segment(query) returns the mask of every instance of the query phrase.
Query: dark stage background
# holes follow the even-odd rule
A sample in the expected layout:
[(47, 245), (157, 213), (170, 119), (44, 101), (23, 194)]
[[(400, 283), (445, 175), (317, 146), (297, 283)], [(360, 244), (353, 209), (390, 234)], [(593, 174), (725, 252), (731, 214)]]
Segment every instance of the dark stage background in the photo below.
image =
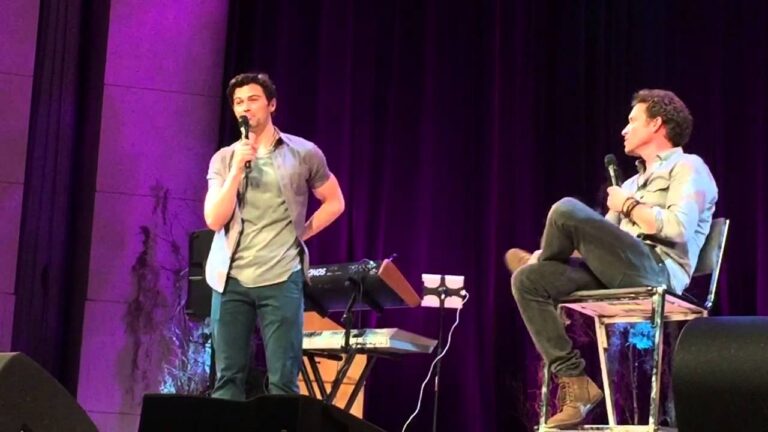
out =
[[(422, 273), (462, 274), (472, 295), (443, 366), (440, 429), (458, 431), (519, 430), (532, 414), (538, 359), (511, 298), (508, 275), (500, 257), (509, 246), (535, 248), (549, 206), (561, 196), (575, 196), (596, 207), (604, 180), (603, 155), (616, 152), (626, 173), (634, 173), (632, 160), (620, 154), (631, 94), (640, 88), (666, 88), (675, 91), (687, 104), (695, 117), (694, 135), (685, 150), (701, 155), (710, 166), (721, 188), (717, 215), (732, 218), (732, 230), (715, 314), (765, 314), (768, 259), (766, 157), (768, 105), (768, 5), (759, 1), (711, 4), (658, 1), (496, 2), (391, 1), (387, 2), (325, 1), (305, 6), (259, 2), (241, 3), (230, 9), (226, 77), (248, 70), (267, 70), (279, 85), (276, 123), (283, 130), (310, 138), (322, 147), (348, 201), (347, 213), (326, 232), (309, 242), (315, 264), (399, 255), (396, 261), (414, 284)], [(407, 362), (379, 362), (367, 387), (366, 414), (371, 421), (387, 430), (399, 430), (413, 408), (429, 358)], [(377, 326), (395, 326), (435, 337), (438, 319), (434, 310), (392, 310), (373, 320)], [(222, 145), (235, 137), (231, 114), (225, 106)], [(411, 430), (429, 430), (431, 415), (421, 414)], [(430, 392), (422, 409), (432, 409)]]
[[(633, 92), (642, 88), (671, 88), (687, 103), (696, 121), (687, 151), (702, 155), (717, 179), (721, 194), (716, 215), (732, 218), (732, 228), (714, 313), (722, 315), (765, 315), (768, 311), (768, 150), (768, 2), (573, 1), (381, 1), (328, 0), (300, 2), (230, 1), (222, 91), (233, 74), (254, 70), (268, 71), (278, 85), (277, 123), (281, 130), (308, 138), (321, 146), (346, 195), (347, 209), (342, 218), (309, 243), (314, 264), (385, 258), (397, 252), (397, 263), (414, 285), (423, 273), (464, 274), (471, 297), (443, 364), (440, 409), (440, 431), (520, 431), (533, 420), (539, 360), (514, 305), (502, 256), (509, 247), (535, 248), (550, 204), (566, 195), (600, 208), (605, 181), (603, 155), (615, 152), (625, 173), (632, 173), (633, 162), (621, 154), (621, 136)], [(75, 391), (86, 280), (90, 245), (100, 240), (81, 233), (91, 231), (98, 129), (88, 129), (93, 113), (100, 112), (106, 45), (108, 8), (92, 9), (89, 2), (70, 2), (73, 13), (42, 1), (35, 86), (27, 164), (27, 189), (23, 214), (68, 215), (34, 222), (25, 218), (20, 239), (13, 348), (26, 351)], [(366, 388), (366, 418), (386, 430), (399, 431), (413, 408), (431, 358), (414, 356), (400, 361), (379, 361)], [(366, 316), (367, 326), (397, 327), (436, 338), (439, 315), (432, 309), (386, 311), (381, 317)], [(221, 105), (220, 147), (232, 141), (237, 132), (229, 107)], [(432, 401), (428, 390), (420, 415), (408, 430), (430, 430)], [(46, 58), (59, 63), (59, 72), (46, 74)], [(58, 181), (33, 174), (55, 170)], [(48, 96), (48, 86), (67, 97), (61, 100)], [(42, 334), (51, 343), (38, 344)]]

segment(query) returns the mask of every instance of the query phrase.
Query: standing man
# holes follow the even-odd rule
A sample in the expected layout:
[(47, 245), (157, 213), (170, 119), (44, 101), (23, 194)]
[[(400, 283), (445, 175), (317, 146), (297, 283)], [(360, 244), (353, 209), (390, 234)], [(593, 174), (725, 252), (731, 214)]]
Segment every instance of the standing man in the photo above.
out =
[(605, 218), (574, 198), (565, 198), (556, 203), (549, 212), (541, 241), (541, 249), (532, 254), (519, 249), (511, 249), (504, 258), (512, 276), (512, 291), (523, 319), (537, 349), (559, 380), (558, 396), (559, 412), (547, 420), (547, 427), (570, 428), (582, 422), (587, 412), (603, 398), (602, 392), (585, 373), (584, 361), (568, 337), (555, 308), (559, 300), (579, 290), (665, 285), (678, 294), (688, 286), (700, 252), (709, 231), (718, 194), (715, 182), (706, 164), (698, 156), (684, 153), (682, 147), (689, 140), (693, 120), (686, 106), (674, 93), (664, 90), (641, 90), (634, 95), (627, 125), (622, 132), (625, 154), (637, 157), (638, 174), (621, 185), (608, 187), (608, 213)]
[[(334, 221), (344, 211), (344, 200), (338, 181), (329, 170), (323, 153), (316, 145), (302, 138), (281, 132), (271, 122), (277, 103), (275, 86), (266, 73), (236, 75), (228, 85), (227, 96), (237, 119), (248, 118), (248, 137), (219, 150), (211, 159), (208, 174), (208, 191), (205, 199), (204, 214), (206, 223), (215, 233), (206, 267), (206, 281), (214, 289), (211, 313), (217, 377), (212, 397), (245, 400), (245, 384), (251, 352), (250, 343), (255, 324), (259, 326), (265, 349), (270, 394), (298, 394), (298, 375), (302, 357), (303, 310), (303, 284), (308, 266), (308, 255), (304, 242)], [(310, 190), (321, 203), (317, 211), (306, 221), (307, 204)]]

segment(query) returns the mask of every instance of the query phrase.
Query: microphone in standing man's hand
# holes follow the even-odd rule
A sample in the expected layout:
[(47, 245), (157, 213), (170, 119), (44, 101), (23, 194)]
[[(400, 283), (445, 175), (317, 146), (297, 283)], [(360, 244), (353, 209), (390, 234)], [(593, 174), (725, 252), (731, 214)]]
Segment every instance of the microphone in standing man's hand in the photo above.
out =
[[(241, 140), (247, 140), (249, 132), (249, 121), (247, 116), (244, 115), (239, 117), (239, 128), (241, 132)], [(251, 161), (247, 161), (245, 164), (245, 167), (248, 171), (251, 167)]]

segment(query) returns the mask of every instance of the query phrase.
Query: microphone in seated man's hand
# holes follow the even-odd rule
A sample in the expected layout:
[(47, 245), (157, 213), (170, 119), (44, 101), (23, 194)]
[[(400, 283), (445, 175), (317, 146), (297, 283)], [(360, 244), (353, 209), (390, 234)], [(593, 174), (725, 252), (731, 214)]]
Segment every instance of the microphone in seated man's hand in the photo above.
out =
[(623, 180), (619, 169), (617, 163), (616, 157), (612, 154), (607, 154), (604, 159), (605, 166), (608, 171), (612, 186), (621, 186)]

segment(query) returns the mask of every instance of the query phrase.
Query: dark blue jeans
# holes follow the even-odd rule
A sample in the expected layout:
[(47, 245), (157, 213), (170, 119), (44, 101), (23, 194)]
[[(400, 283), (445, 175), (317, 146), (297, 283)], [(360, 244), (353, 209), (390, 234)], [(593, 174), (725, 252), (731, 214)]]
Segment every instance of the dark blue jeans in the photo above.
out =
[(239, 400), (245, 399), (245, 385), (251, 353), (251, 339), (255, 325), (258, 324), (264, 344), (269, 382), (269, 394), (298, 394), (298, 376), (302, 358), (303, 314), (303, 270), (296, 270), (284, 282), (256, 288), (243, 287), (235, 278), (228, 278), (224, 293), (213, 292), (211, 315), (217, 377), (212, 397)]
[[(539, 262), (521, 267), (512, 276), (512, 291), (523, 319), (537, 349), (554, 373), (560, 376), (570, 377), (584, 375), (584, 362), (578, 351), (574, 349), (556, 309), (558, 301), (576, 291), (598, 289), (669, 285), (669, 276), (666, 267), (652, 254), (650, 246), (608, 221), (601, 215), (574, 198), (564, 198), (556, 203), (549, 212), (543, 234)], [(572, 259), (571, 255), (577, 249), (583, 259)]]

